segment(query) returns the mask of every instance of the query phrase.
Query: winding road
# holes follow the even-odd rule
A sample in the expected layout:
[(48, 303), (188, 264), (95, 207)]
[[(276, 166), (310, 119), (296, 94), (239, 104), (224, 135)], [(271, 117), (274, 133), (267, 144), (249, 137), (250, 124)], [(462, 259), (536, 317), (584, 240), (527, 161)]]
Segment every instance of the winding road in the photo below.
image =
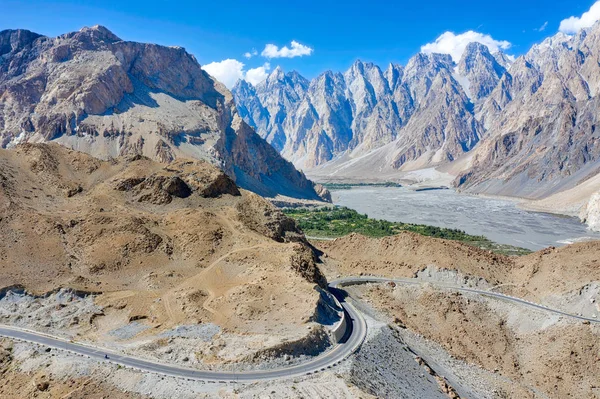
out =
[(592, 323), (599, 323), (600, 320), (571, 314), (558, 310), (553, 309), (521, 299), (489, 291), (453, 286), (413, 279), (392, 279), (376, 277), (349, 277), (336, 280), (329, 284), (329, 290), (339, 301), (344, 311), (346, 323), (346, 331), (341, 341), (330, 350), (306, 362), (278, 369), (243, 371), (245, 372), (217, 371), (205, 371), (163, 364), (120, 354), (112, 352), (106, 349), (69, 341), (56, 337), (16, 327), (0, 325), (0, 336), (31, 342), (49, 347), (68, 351), (102, 361), (110, 362), (144, 371), (181, 378), (214, 382), (252, 382), (264, 380), (293, 377), (310, 374), (328, 369), (338, 364), (359, 349), (366, 336), (367, 328), (365, 320), (352, 304), (345, 300), (346, 293), (340, 288), (345, 286), (369, 283), (379, 283), (394, 282), (398, 284), (431, 284), (437, 287), (447, 289), (477, 294), (513, 302), (563, 316), (573, 318)]

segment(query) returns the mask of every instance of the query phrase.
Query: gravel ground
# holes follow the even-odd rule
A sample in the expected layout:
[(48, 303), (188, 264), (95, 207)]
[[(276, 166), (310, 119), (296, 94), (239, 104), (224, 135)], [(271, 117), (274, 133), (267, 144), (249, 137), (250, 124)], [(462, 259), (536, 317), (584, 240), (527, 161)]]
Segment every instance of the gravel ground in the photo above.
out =
[(164, 332), (159, 336), (163, 337), (170, 337), (191, 338), (200, 339), (206, 342), (210, 341), (221, 331), (220, 327), (212, 323), (206, 323), (202, 324), (190, 325), (185, 325), (179, 326), (171, 330)]
[(133, 338), (140, 333), (150, 328), (150, 327), (137, 321), (133, 321), (126, 325), (119, 328), (113, 330), (109, 332), (109, 335), (116, 338), (120, 340), (128, 340)]
[(351, 360), (351, 365), (345, 377), (348, 382), (377, 397), (384, 398), (411, 398), (434, 399), (448, 399), (448, 396), (441, 391), (436, 379), (417, 363), (415, 356), (406, 345), (402, 344), (394, 335), (391, 329), (384, 323), (379, 322), (370, 317), (366, 317), (369, 333), (359, 352)]
[(68, 289), (62, 289), (54, 293), (41, 297), (36, 297), (19, 290), (10, 290), (0, 297), (0, 323), (34, 329), (67, 338), (73, 338), (76, 334), (80, 327), (87, 327), (94, 316), (102, 313), (102, 309), (94, 303), (94, 295), (80, 296)]

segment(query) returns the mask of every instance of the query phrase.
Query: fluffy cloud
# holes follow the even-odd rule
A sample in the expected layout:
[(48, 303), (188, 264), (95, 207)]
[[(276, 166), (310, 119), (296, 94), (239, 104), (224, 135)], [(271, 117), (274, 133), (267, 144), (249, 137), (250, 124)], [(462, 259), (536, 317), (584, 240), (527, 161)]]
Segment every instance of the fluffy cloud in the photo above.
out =
[(598, 1), (592, 5), (590, 9), (579, 17), (572, 16), (564, 20), (560, 23), (559, 31), (568, 34), (573, 34), (577, 33), (580, 29), (585, 28), (591, 27), (594, 23), (600, 19), (600, 1)]
[(255, 85), (266, 79), (268, 75), (267, 71), (270, 70), (270, 64), (266, 63), (259, 67), (247, 70), (244, 69), (245, 64), (235, 59), (228, 59), (218, 62), (213, 62), (201, 67), (212, 76), (229, 88), (232, 88), (239, 79), (243, 79)]
[(268, 62), (263, 65), (263, 66), (251, 69), (248, 70), (245, 75), (245, 80), (249, 82), (254, 85), (255, 85), (265, 80), (268, 76), (268, 72), (271, 68)]
[(227, 87), (230, 88), (240, 79), (244, 79), (244, 64), (238, 60), (232, 59), (227, 59), (219, 62), (215, 62), (202, 66), (203, 69)]
[(468, 31), (458, 35), (448, 31), (439, 36), (433, 43), (428, 43), (421, 47), (421, 52), (426, 53), (435, 53), (450, 54), (455, 63), (459, 61), (468, 44), (472, 42), (478, 42), (487, 46), (492, 53), (496, 52), (500, 50), (505, 50), (511, 47), (511, 43), (507, 41), (499, 41), (494, 39), (489, 35), (473, 31)]
[(307, 55), (312, 55), (313, 49), (298, 42), (292, 40), (291, 44), (291, 48), (284, 46), (280, 48), (273, 44), (267, 44), (261, 54), (263, 56), (269, 58), (292, 58)]
[(254, 49), (250, 52), (248, 52), (244, 53), (244, 57), (248, 59), (252, 58), (252, 57), (257, 55), (258, 53), (256, 49)]

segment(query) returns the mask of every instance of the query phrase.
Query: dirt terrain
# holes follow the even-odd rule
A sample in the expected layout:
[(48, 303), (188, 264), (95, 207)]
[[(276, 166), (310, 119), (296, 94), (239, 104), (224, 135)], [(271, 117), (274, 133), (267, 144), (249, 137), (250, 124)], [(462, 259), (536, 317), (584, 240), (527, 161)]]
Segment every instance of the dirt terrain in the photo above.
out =
[[(549, 318), (544, 314), (471, 295), (462, 295), (458, 293), (425, 288), (382, 285), (361, 288), (363, 299), (371, 303), (398, 327), (416, 332), (427, 339), (440, 344), (454, 358), (476, 365), (490, 372), (497, 373), (514, 384), (513, 389), (521, 391), (518, 397), (584, 398), (600, 398), (600, 388), (597, 377), (600, 373), (600, 328), (587, 324)], [(504, 389), (504, 394), (495, 397), (515, 397)]]
[(493, 286), (502, 285), (498, 291), (540, 302), (551, 301), (552, 297), (564, 295), (577, 291), (600, 281), (600, 241), (580, 243), (560, 248), (548, 248), (523, 257), (509, 257), (474, 248), (457, 242), (426, 237), (408, 232), (404, 232), (395, 236), (374, 239), (354, 234), (331, 241), (319, 241), (317, 245), (328, 256), (321, 268), (329, 278), (339, 275), (349, 276), (363, 273), (388, 277), (416, 277), (420, 272), (429, 267), (456, 272), (468, 280)]
[[(15, 150), (0, 150), (0, 254), (2, 287), (19, 286), (34, 294), (43, 294), (65, 287), (94, 295), (94, 302), (101, 309), (84, 317), (71, 318), (70, 335), (77, 334), (80, 338), (100, 342), (155, 337), (178, 326), (216, 326), (219, 349), (227, 353), (227, 341), (221, 334), (247, 335), (260, 334), (263, 344), (255, 343), (256, 348), (236, 348), (237, 357), (244, 357), (267, 345), (303, 338), (310, 331), (307, 326), (315, 315), (319, 294), (315, 287), (325, 282), (315, 264), (313, 253), (294, 223), (258, 195), (239, 189), (227, 175), (205, 162), (184, 160), (161, 164), (140, 156), (102, 161), (57, 145), (22, 145)], [(195, 360), (213, 362), (234, 361), (236, 356), (221, 358), (208, 351)], [(137, 329), (141, 325), (140, 334), (122, 334), (121, 328)], [(71, 302), (55, 304), (60, 309)]]
[[(322, 267), (327, 276), (369, 274), (393, 277), (416, 277), (434, 282), (417, 287), (398, 284), (374, 284), (354, 289), (355, 293), (370, 303), (396, 327), (410, 330), (440, 345), (453, 357), (500, 375), (518, 387), (520, 397), (549, 397), (554, 398), (577, 397), (600, 397), (600, 386), (597, 378), (600, 373), (600, 327), (591, 323), (562, 318), (501, 301), (439, 288), (438, 284), (477, 286), (519, 296), (560, 309), (592, 317), (600, 315), (598, 288), (600, 277), (600, 242), (581, 243), (558, 249), (551, 248), (523, 257), (504, 257), (443, 240), (420, 237), (411, 233), (404, 233), (397, 236), (377, 239), (354, 235), (328, 242), (319, 242), (319, 248), (328, 254)], [(514, 397), (515, 393), (500, 389), (497, 397)]]
[(98, 343), (111, 349), (164, 362), (206, 369), (279, 366), (325, 349), (328, 338), (320, 322), (325, 316), (319, 309), (319, 287), (336, 277), (366, 274), (393, 277), (416, 277), (426, 282), (422, 285), (372, 284), (347, 288), (353, 297), (365, 305), (369, 336), (360, 351), (333, 369), (296, 379), (235, 386), (188, 381), (130, 370), (17, 341), (0, 340), (0, 397), (113, 397), (117, 398), (222, 397), (411, 397), (554, 398), (599, 397), (600, 327), (493, 299), (441, 288), (440, 284), (479, 287), (509, 294), (589, 317), (600, 317), (600, 242), (581, 243), (558, 249), (551, 248), (521, 257), (507, 257), (454, 242), (405, 233), (377, 240), (354, 234), (331, 241), (309, 244), (293, 222), (261, 197), (241, 189), (224, 173), (203, 161), (177, 160), (165, 165), (137, 155), (104, 162), (58, 145), (28, 144), (0, 154), (0, 323), (11, 324), (82, 341)]

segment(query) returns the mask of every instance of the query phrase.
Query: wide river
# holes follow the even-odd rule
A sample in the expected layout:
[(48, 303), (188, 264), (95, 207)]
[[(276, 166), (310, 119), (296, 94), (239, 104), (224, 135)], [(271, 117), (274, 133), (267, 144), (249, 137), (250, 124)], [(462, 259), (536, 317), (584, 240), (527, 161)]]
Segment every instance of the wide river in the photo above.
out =
[(600, 233), (591, 232), (577, 218), (527, 211), (517, 208), (517, 202), (503, 199), (497, 199), (459, 194), (453, 190), (414, 191), (408, 188), (359, 187), (346, 190), (332, 190), (334, 204), (348, 207), (373, 218), (459, 229), (473, 235), (483, 235), (496, 242), (537, 250), (550, 246), (559, 246), (583, 240), (600, 239)]

